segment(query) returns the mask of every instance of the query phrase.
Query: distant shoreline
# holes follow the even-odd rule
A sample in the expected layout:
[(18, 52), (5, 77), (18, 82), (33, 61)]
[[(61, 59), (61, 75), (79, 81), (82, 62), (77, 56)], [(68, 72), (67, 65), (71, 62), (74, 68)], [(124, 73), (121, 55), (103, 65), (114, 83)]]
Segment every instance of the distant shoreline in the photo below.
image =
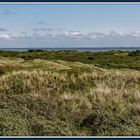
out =
[(34, 48), (28, 47), (30, 48), (0, 48), (0, 51), (20, 51), (35, 50), (42, 50), (46, 51), (44, 50), (49, 51), (55, 51), (68, 50), (83, 51), (85, 51), (97, 52), (104, 51), (102, 52), (106, 51), (114, 51), (112, 50), (120, 51), (118, 50), (123, 51), (131, 51), (140, 50), (140, 47), (106, 47), (96, 48), (98, 47), (94, 48)]

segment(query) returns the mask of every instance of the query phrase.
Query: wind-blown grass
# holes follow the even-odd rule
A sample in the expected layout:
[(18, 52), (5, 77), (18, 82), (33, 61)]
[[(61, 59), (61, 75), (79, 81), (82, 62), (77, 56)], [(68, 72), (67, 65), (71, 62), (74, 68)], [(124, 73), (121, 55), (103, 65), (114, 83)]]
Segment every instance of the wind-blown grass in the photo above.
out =
[(43, 60), (38, 59), (32, 60), (26, 60), (15, 58), (12, 61), (8, 58), (1, 58), (0, 66), (3, 71), (0, 77), (0, 135), (5, 136), (11, 135), (18, 136), (16, 135), (28, 136), (32, 135), (59, 136), (59, 135), (64, 136), (98, 136), (103, 135), (107, 136), (114, 135), (112, 136), (129, 135), (140, 135), (140, 73), (139, 71), (123, 69), (122, 70), (112, 69), (105, 69), (96, 67), (92, 64), (85, 64), (78, 62), (69, 62), (57, 60), (53, 61)]

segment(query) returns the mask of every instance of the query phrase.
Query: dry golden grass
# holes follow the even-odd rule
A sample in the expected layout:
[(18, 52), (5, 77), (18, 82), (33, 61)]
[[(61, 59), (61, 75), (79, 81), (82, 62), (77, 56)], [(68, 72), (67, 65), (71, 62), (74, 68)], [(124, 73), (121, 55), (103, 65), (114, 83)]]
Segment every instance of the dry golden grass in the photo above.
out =
[[(112, 69), (108, 70), (99, 68), (92, 65), (83, 64), (78, 62), (72, 63), (73, 62), (55, 61), (49, 61), (36, 59), (32, 61), (12, 60), (8, 60), (4, 58), (0, 63), (3, 67), (9, 64), (9, 66), (15, 66), (12, 71), (7, 72), (0, 76), (0, 109), (2, 113), (0, 120), (0, 124), (1, 130), (0, 135), (72, 135), (140, 135), (140, 72), (132, 70), (122, 70)], [(14, 63), (20, 66), (28, 68), (22, 70), (16, 69), (16, 65)]]

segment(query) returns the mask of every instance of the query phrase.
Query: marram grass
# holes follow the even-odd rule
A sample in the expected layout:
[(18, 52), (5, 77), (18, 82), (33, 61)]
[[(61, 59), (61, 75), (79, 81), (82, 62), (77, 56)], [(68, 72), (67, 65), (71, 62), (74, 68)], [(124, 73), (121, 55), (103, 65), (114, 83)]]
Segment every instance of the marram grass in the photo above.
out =
[(121, 136), (140, 135), (140, 71), (128, 70), (107, 69), (95, 67), (93, 64), (85, 64), (78, 62), (69, 62), (57, 60), (52, 61), (36, 59), (32, 60), (25, 60), (16, 58), (12, 60), (9, 58), (5, 58), (1, 57), (0, 64), (1, 71), (0, 80), (0, 135), (3, 136)]

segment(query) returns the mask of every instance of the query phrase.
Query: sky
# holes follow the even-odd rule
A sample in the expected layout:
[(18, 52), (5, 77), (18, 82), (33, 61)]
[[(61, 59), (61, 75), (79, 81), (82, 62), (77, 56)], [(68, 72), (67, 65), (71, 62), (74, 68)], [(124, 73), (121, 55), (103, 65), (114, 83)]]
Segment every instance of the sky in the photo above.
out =
[(15, 5), (4, 5), (0, 4), (0, 48), (29, 48), (33, 47), (38, 48), (54, 48), (58, 47), (63, 48), (94, 47), (140, 47), (140, 5), (135, 5), (117, 4), (119, 5), (107, 4), (103, 5), (103, 4), (87, 4), (82, 5), (78, 4), (65, 5), (58, 4), (60, 5), (32, 5), (34, 4), (23, 5), (19, 4)]

